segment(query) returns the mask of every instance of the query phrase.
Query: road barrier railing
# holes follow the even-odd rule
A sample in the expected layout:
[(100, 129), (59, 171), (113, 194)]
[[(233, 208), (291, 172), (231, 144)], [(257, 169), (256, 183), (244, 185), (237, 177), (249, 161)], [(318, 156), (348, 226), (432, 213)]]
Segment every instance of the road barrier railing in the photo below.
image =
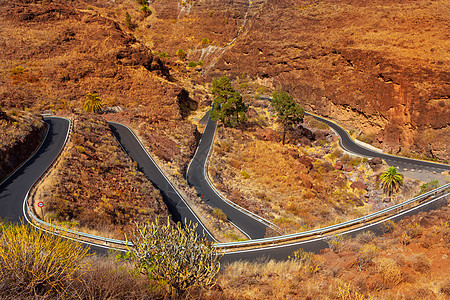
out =
[(285, 243), (313, 236), (321, 236), (327, 233), (337, 233), (355, 225), (365, 224), (388, 217), (400, 212), (414, 204), (420, 204), (435, 196), (447, 200), (450, 196), (450, 183), (449, 183), (438, 188), (415, 197), (411, 199), (373, 213), (361, 217), (337, 224), (329, 226), (306, 231), (297, 233), (274, 237), (243, 241), (215, 244), (216, 248), (221, 248), (225, 250), (236, 248), (245, 248), (257, 246), (271, 245)]

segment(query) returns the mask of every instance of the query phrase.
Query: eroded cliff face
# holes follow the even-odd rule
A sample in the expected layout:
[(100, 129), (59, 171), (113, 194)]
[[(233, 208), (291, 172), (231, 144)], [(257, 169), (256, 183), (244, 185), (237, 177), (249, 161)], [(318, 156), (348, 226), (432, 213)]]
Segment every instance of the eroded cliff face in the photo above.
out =
[[(287, 89), (307, 109), (337, 121), (356, 133), (359, 138), (387, 151), (405, 154), (409, 152), (449, 160), (450, 121), (449, 56), (448, 27), (450, 8), (448, 1), (363, 1), (341, 0), (306, 1), (292, 0), (242, 1), (222, 1), (219, 6), (215, 0), (191, 1), (185, 5), (176, 0), (163, 4), (155, 2), (156, 16), (153, 28), (157, 31), (164, 24), (166, 32), (176, 32), (177, 39), (170, 38), (170, 34), (156, 40), (158, 47), (172, 53), (178, 47), (184, 47), (190, 60), (204, 60), (203, 74), (210, 78), (225, 75), (240, 76), (245, 72), (254, 80), (269, 87)], [(209, 37), (211, 44), (202, 46), (199, 42), (201, 36)]]
[(262, 13), (252, 23), (248, 34), (241, 38), (231, 50), (224, 54), (221, 62), (211, 74), (217, 76), (225, 69), (236, 75), (246, 72), (256, 78), (262, 78), (273, 87), (289, 90), (304, 107), (343, 123), (346, 127), (353, 130), (364, 139), (385, 150), (394, 153), (414, 151), (429, 156), (449, 160), (450, 121), (448, 39), (445, 27), (449, 20), (449, 2), (395, 1), (322, 1), (307, 5), (304, 1), (268, 1)]

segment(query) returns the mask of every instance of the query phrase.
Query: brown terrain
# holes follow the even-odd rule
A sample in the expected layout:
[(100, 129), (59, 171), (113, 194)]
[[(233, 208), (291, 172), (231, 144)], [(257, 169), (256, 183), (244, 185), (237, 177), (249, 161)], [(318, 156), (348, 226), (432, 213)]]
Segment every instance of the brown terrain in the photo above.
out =
[(69, 3), (61, 1), (39, 1), (32, 3), (25, 1), (14, 2), (2, 1), (0, 17), (2, 25), (2, 32), (0, 36), (0, 75), (2, 79), (0, 90), (0, 106), (20, 109), (29, 108), (40, 110), (53, 110), (65, 112), (82, 111), (86, 93), (98, 92), (106, 108), (119, 106), (122, 110), (121, 116), (133, 122), (134, 127), (145, 133), (145, 137), (151, 139), (151, 146), (156, 154), (183, 167), (187, 162), (198, 138), (195, 127), (183, 119), (189, 110), (196, 107), (196, 102), (191, 99), (187, 91), (172, 80), (168, 69), (159, 57), (154, 55), (151, 50), (130, 33), (124, 25), (88, 8), (89, 3), (74, 1)]
[[(202, 73), (209, 78), (226, 74), (235, 77), (245, 73), (255, 81), (271, 88), (281, 88), (291, 92), (306, 109), (334, 119), (355, 132), (360, 139), (393, 154), (414, 155), (448, 162), (450, 133), (449, 124), (450, 107), (449, 94), (449, 44), (448, 27), (450, 8), (448, 1), (361, 1), (345, 0), (301, 1), (297, 0), (277, 1), (190, 1), (184, 6), (178, 0), (154, 2), (156, 18), (147, 19), (146, 27), (140, 31), (158, 49), (174, 55), (178, 48), (184, 49), (191, 61), (204, 61)], [(207, 37), (211, 44), (200, 44), (201, 39)], [(239, 33), (239, 37), (229, 46), (225, 46)]]
[(317, 121), (311, 117), (306, 117), (302, 126), (287, 133), (287, 145), (281, 145), (281, 129), (275, 121), (275, 113), (267, 100), (256, 100), (257, 106), (250, 106), (250, 118), (247, 125), (236, 128), (228, 128), (220, 127), (217, 133), (208, 169), (209, 175), (215, 186), (230, 200), (271, 221), (280, 227), (286, 234), (334, 224), (365, 215), (411, 198), (419, 193), (420, 182), (409, 178), (404, 178), (404, 184), (400, 193), (391, 199), (382, 193), (379, 176), (387, 167), (378, 159), (369, 160), (344, 153), (337, 144), (338, 136), (325, 124)]
[[(85, 230), (98, 232), (102, 235), (124, 239), (123, 233), (133, 228), (135, 222), (147, 222), (154, 221), (156, 217), (165, 220), (169, 214), (168, 210), (159, 192), (136, 167), (131, 160), (123, 151), (111, 132), (105, 121), (94, 115), (76, 115), (74, 119), (71, 137), (57, 164), (52, 168), (48, 177), (38, 187), (33, 198), (46, 202), (43, 219), (55, 221), (63, 225), (82, 228)], [(41, 210), (36, 208), (36, 213), (41, 214)]]
[[(100, 1), (23, 0), (15, 1), (0, 0), (0, 146), (1, 179), (28, 157), (39, 144), (44, 127), (37, 113), (46, 110), (75, 119), (74, 134), (55, 168), (37, 190), (37, 196), (49, 203), (44, 218), (121, 238), (133, 221), (146, 221), (169, 214), (159, 194), (125, 155), (109, 131), (105, 120), (121, 121), (133, 128), (165, 169), (190, 195), (182, 176), (200, 136), (189, 114), (199, 108), (205, 109), (211, 102), (208, 83), (212, 77), (230, 75), (242, 92), (269, 95), (274, 88), (288, 90), (304, 108), (340, 122), (360, 139), (388, 152), (444, 161), (449, 160), (449, 47), (448, 26), (450, 7), (449, 1), (370, 1), (338, 0), (308, 1), (286, 0), (185, 0), (150, 1), (151, 14), (142, 14), (139, 4), (132, 0)], [(357, 216), (390, 204), (381, 194), (376, 182), (381, 169), (367, 161), (349, 156), (336, 149), (336, 137), (325, 127), (308, 118), (299, 134), (290, 134), (287, 146), (282, 146), (267, 103), (246, 94), (245, 101), (252, 106), (246, 128), (220, 128), (209, 170), (212, 179), (231, 199), (275, 222), (287, 232), (297, 231)], [(320, 254), (299, 253), (287, 262), (236, 263), (225, 266), (219, 277), (218, 287), (211, 291), (193, 291), (192, 297), (207, 299), (320, 298), (362, 299), (366, 298), (443, 299), (450, 297), (449, 266), (449, 205), (440, 210), (411, 217), (395, 225), (389, 225), (381, 238), (364, 234), (352, 240), (330, 239), (330, 249)], [(142, 280), (110, 262), (99, 266), (96, 273), (87, 273), (80, 283), (84, 293), (115, 287), (136, 299), (161, 297)], [(105, 107), (102, 115), (82, 114), (86, 94), (98, 92)], [(215, 219), (212, 226), (232, 240), (241, 238), (227, 227), (223, 213), (199, 206)], [(416, 193), (419, 185), (410, 181), (400, 200)], [(125, 11), (131, 15), (131, 24), (125, 23)], [(280, 192), (280, 186), (289, 187), (290, 194)], [(180, 48), (187, 54), (185, 58), (176, 54)], [(266, 163), (269, 159), (276, 162), (276, 169)], [(259, 190), (251, 190), (250, 180)], [(244, 182), (249, 189), (239, 188)], [(118, 281), (130, 284), (118, 286)]]
[(221, 296), (225, 299), (448, 299), (450, 295), (450, 266), (449, 261), (450, 231), (449, 223), (450, 209), (448, 205), (438, 210), (409, 217), (399, 223), (386, 226), (386, 234), (376, 238), (371, 232), (362, 233), (351, 239), (332, 238), (329, 242), (330, 248), (318, 254), (300, 252), (297, 256), (292, 254), (291, 260), (284, 262), (267, 261), (258, 263), (238, 262), (225, 266), (218, 283), (223, 291), (209, 293), (205, 299), (216, 299)]

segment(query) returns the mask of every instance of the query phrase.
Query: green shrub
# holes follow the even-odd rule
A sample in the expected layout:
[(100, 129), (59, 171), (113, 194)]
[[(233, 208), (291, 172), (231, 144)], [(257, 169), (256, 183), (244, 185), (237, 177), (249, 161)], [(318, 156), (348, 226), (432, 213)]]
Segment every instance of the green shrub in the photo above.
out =
[(219, 208), (213, 208), (212, 212), (213, 216), (217, 218), (217, 219), (222, 221), (225, 222), (229, 219), (228, 218), (226, 214)]
[(192, 61), (188, 63), (188, 67), (191, 68), (193, 68), (197, 66), (197, 63)]
[(167, 53), (163, 51), (164, 52), (161, 52), (157, 55), (161, 58), (168, 58), (169, 57), (168, 53)]
[(422, 194), (432, 190), (438, 188), (439, 186), (438, 180), (434, 179), (429, 182), (421, 185), (420, 190), (420, 194)]
[(203, 38), (202, 37), (201, 44), (206, 45), (204, 44), (209, 44), (210, 42), (211, 41), (207, 38)]
[(176, 54), (180, 60), (184, 60), (186, 57), (186, 52), (182, 49), (178, 49), (176, 53)]
[(148, 0), (136, 0), (136, 4), (137, 3), (143, 6), (148, 6), (149, 4)]
[(241, 170), (241, 175), (245, 178), (247, 179), (251, 177), (250, 176), (244, 169), (242, 172)]
[(125, 26), (129, 29), (133, 30), (136, 26), (133, 21), (132, 22), (131, 15), (127, 12), (126, 11), (125, 18)]
[(148, 6), (147, 5), (143, 5), (141, 8), (141, 12), (143, 12), (145, 16), (148, 16), (152, 14), (152, 12)]

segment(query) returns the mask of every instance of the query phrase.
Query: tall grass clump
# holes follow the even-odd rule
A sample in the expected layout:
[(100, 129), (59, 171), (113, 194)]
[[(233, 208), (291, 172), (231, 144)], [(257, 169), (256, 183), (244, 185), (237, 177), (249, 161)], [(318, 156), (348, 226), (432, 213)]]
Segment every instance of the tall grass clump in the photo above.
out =
[(47, 296), (51, 294), (62, 294), (69, 285), (83, 274), (87, 264), (82, 261), (88, 254), (89, 249), (85, 248), (79, 243), (70, 241), (56, 235), (45, 233), (33, 227), (28, 226), (22, 223), (16, 224), (0, 224), (0, 284), (1, 298), (7, 298), (13, 296), (17, 299), (32, 298), (40, 296)]

